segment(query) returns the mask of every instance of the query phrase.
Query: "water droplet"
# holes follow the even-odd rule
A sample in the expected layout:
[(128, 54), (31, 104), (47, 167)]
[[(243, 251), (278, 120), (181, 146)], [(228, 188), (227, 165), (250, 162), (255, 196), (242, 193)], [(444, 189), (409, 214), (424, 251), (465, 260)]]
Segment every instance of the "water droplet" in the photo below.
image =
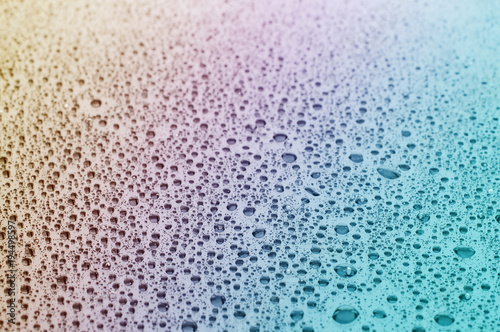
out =
[(195, 322), (191, 321), (184, 321), (181, 326), (182, 332), (196, 332), (197, 330), (197, 325)]
[(164, 303), (159, 303), (158, 306), (158, 310), (161, 312), (166, 312), (168, 310), (169, 306), (167, 303), (163, 302)]
[(212, 297), (211, 295), (210, 302), (216, 307), (222, 307), (226, 301), (225, 297), (221, 295), (213, 295)]
[(101, 106), (102, 104), (101, 100), (95, 99), (91, 101), (91, 105), (93, 108), (97, 108)]
[(419, 213), (417, 216), (417, 219), (422, 222), (426, 222), (430, 220), (430, 215), (428, 214), (423, 213)]
[(431, 168), (429, 171), (431, 175), (434, 175), (438, 173), (439, 171), (439, 169), (435, 168)]
[(336, 273), (340, 276), (344, 278), (349, 278), (355, 276), (357, 273), (357, 269), (350, 265), (346, 264), (339, 264), (341, 265), (337, 265), (334, 269)]
[(295, 162), (297, 160), (297, 156), (295, 154), (289, 153), (284, 153), (282, 156), (282, 158), (285, 162), (290, 163)]
[(444, 313), (440, 313), (435, 316), (434, 319), (437, 323), (438, 324), (442, 326), (448, 326), (452, 325), (454, 321), (454, 317), (448, 314)]
[(464, 246), (459, 246), (454, 248), (454, 251), (459, 257), (464, 258), (468, 258), (472, 257), (475, 253), (475, 250), (470, 247)]
[(237, 209), (237, 204), (233, 203), (229, 203), (227, 206), (227, 210), (229, 211), (233, 211)]
[(397, 166), (399, 167), (398, 168), (402, 170), (403, 171), (408, 171), (410, 170), (410, 166), (405, 164), (401, 164)]
[(387, 317), (387, 315), (385, 311), (377, 309), (373, 311), (373, 316), (380, 319), (383, 319)]
[(337, 234), (344, 235), (348, 233), (349, 233), (349, 229), (347, 225), (338, 225), (336, 226), (335, 227), (335, 231)]
[(251, 216), (255, 213), (256, 209), (253, 207), (245, 207), (243, 211), (244, 215), (247, 216)]
[(355, 203), (359, 205), (363, 205), (367, 203), (368, 201), (368, 199), (367, 198), (362, 196), (363, 197), (360, 197), (356, 198)]
[(292, 319), (296, 322), (297, 322), (303, 319), (304, 313), (302, 310), (294, 310), (290, 315)]
[(307, 193), (311, 194), (311, 195), (316, 197), (321, 195), (313, 189), (308, 187), (307, 187), (305, 188), (304, 188)]
[(337, 322), (341, 324), (348, 324), (353, 322), (359, 316), (359, 312), (354, 308), (350, 306), (346, 305), (345, 305), (338, 307), (335, 311), (332, 318)]
[(246, 313), (244, 311), (238, 310), (234, 312), (234, 317), (238, 319), (242, 319), (246, 317)]
[(259, 228), (255, 229), (252, 233), (252, 235), (256, 238), (261, 238), (265, 236), (266, 232), (266, 230), (261, 228)]
[(273, 139), (277, 142), (285, 142), (283, 141), (287, 140), (287, 135), (285, 134), (278, 133), (280, 134), (275, 134), (273, 137)]
[(412, 332), (426, 332), (425, 328), (421, 327), (416, 327), (412, 329)]
[(400, 174), (392, 170), (385, 168), (377, 168), (378, 173), (384, 177), (384, 178), (391, 179), (396, 179), (400, 177)]
[(351, 154), (349, 157), (349, 159), (355, 163), (360, 163), (364, 161), (364, 159), (362, 155), (360, 154)]
[(397, 296), (393, 295), (389, 295), (387, 298), (388, 303), (389, 303), (393, 304), (397, 302), (398, 300)]
[(258, 128), (262, 128), (265, 127), (266, 123), (266, 121), (262, 119), (257, 119), (256, 122), (256, 126), (254, 127)]

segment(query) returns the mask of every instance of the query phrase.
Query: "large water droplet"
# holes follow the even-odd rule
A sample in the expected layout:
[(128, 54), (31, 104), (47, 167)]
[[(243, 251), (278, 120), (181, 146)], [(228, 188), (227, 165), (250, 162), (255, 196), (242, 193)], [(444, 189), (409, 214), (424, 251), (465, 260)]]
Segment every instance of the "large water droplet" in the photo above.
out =
[(338, 225), (336, 226), (335, 227), (335, 231), (337, 234), (344, 235), (348, 233), (349, 233), (349, 229), (347, 225)]
[(252, 235), (256, 238), (261, 238), (265, 236), (266, 232), (266, 230), (261, 228), (257, 228), (259, 229), (255, 229), (252, 233)]
[(454, 248), (454, 251), (459, 257), (464, 258), (468, 258), (472, 257), (475, 253), (475, 250), (470, 247), (464, 246), (458, 246)]
[(275, 134), (273, 137), (276, 142), (285, 142), (283, 141), (287, 140), (287, 135), (279, 133), (280, 134)]
[(341, 324), (348, 324), (353, 322), (359, 316), (359, 312), (354, 308), (350, 306), (346, 305), (345, 305), (338, 307), (335, 311), (332, 318), (337, 322)]
[(163, 303), (158, 304), (158, 310), (161, 312), (166, 312), (168, 310), (169, 306), (167, 303), (163, 302)]
[(302, 310), (294, 310), (290, 315), (292, 319), (296, 322), (297, 322), (303, 319), (304, 313)]
[(367, 203), (368, 201), (369, 200), (365, 197), (361, 196), (361, 197), (356, 198), (355, 203), (359, 205), (363, 205)]
[(376, 309), (378, 310), (374, 310), (373, 313), (374, 317), (381, 319), (383, 319), (387, 317), (387, 315), (385, 311), (384, 310)]
[(454, 317), (448, 314), (444, 313), (440, 313), (435, 316), (434, 319), (437, 323), (438, 324), (442, 326), (450, 326), (454, 321)]
[(417, 215), (417, 219), (422, 222), (426, 222), (430, 220), (430, 215), (425, 213), (420, 213)]
[(364, 159), (362, 155), (360, 154), (351, 154), (349, 157), (349, 159), (355, 163), (360, 163), (364, 161)]
[(244, 215), (247, 216), (251, 216), (255, 213), (256, 209), (252, 207), (245, 207), (243, 211)]
[(197, 325), (195, 322), (189, 321), (184, 321), (181, 326), (182, 332), (196, 332), (197, 330)]
[(391, 179), (396, 179), (400, 177), (400, 174), (392, 170), (385, 168), (377, 168), (378, 173), (384, 177), (384, 178)]
[(91, 105), (93, 108), (97, 108), (101, 106), (102, 104), (101, 100), (95, 99), (91, 101)]
[(334, 269), (336, 273), (340, 276), (344, 278), (349, 278), (355, 276), (357, 273), (357, 269), (350, 265), (346, 264), (339, 264), (341, 265), (337, 265)]
[(313, 196), (318, 197), (316, 196), (320, 196), (320, 194), (313, 189), (308, 187), (305, 188), (306, 192), (307, 192)]
[(214, 305), (216, 307), (222, 307), (226, 301), (225, 297), (221, 295), (215, 295), (211, 296), (210, 300), (213, 306)]
[(291, 163), (297, 160), (297, 156), (295, 154), (289, 153), (284, 153), (282, 156), (283, 160), (288, 163)]
[(234, 312), (234, 317), (238, 319), (242, 319), (246, 317), (246, 313), (245, 312), (241, 310), (238, 310)]
[(404, 171), (408, 171), (412, 168), (408, 165), (404, 164), (400, 164), (399, 166), (398, 164), (398, 168), (399, 168)]

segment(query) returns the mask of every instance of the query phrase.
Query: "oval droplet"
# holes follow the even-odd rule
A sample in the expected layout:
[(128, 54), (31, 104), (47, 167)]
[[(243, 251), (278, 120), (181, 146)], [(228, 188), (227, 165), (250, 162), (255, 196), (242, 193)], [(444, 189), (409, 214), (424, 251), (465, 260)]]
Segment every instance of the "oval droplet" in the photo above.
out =
[(282, 156), (282, 158), (285, 162), (290, 163), (295, 162), (297, 160), (297, 156), (295, 154), (289, 153), (284, 153)]
[(169, 306), (167, 303), (163, 302), (163, 303), (158, 304), (158, 310), (161, 312), (166, 312), (168, 310)]
[(385, 178), (390, 179), (396, 179), (400, 177), (400, 174), (392, 170), (385, 168), (377, 168), (377, 172)]
[(359, 316), (359, 312), (354, 308), (350, 306), (346, 305), (342, 305), (336, 309), (332, 317), (337, 323), (344, 324), (349, 324), (353, 322)]
[(373, 316), (379, 319), (383, 319), (387, 317), (387, 315), (385, 311), (378, 309), (373, 311)]
[(197, 325), (195, 322), (189, 321), (184, 321), (181, 326), (182, 332), (196, 332), (197, 330)]
[(215, 295), (211, 296), (210, 300), (213, 306), (214, 305), (216, 307), (222, 307), (226, 301), (225, 297), (221, 295)]
[(409, 165), (405, 164), (401, 164), (397, 166), (399, 167), (397, 168), (399, 168), (404, 171), (409, 171), (411, 169)]
[(362, 155), (360, 154), (351, 154), (349, 157), (349, 159), (355, 163), (360, 163), (364, 161), (364, 159)]
[(316, 197), (321, 195), (313, 189), (308, 187), (305, 188), (305, 189), (307, 193), (311, 194), (311, 195)]
[(435, 316), (434, 319), (437, 323), (438, 324), (442, 326), (448, 326), (452, 325), (454, 321), (454, 317), (449, 314), (444, 313), (440, 313)]
[(341, 265), (337, 265), (334, 269), (336, 273), (340, 276), (344, 278), (349, 278), (355, 276), (357, 273), (357, 269), (350, 265), (346, 264), (339, 264)]
[(454, 248), (454, 251), (459, 257), (464, 258), (468, 258), (472, 257), (475, 253), (475, 250), (470, 247), (464, 246), (459, 246)]
[(259, 228), (255, 229), (252, 233), (252, 235), (256, 238), (261, 238), (265, 236), (266, 232), (266, 230), (261, 228)]
[(277, 142), (285, 142), (283, 141), (287, 140), (287, 135), (279, 133), (273, 136), (273, 139)]
[(251, 216), (255, 213), (256, 209), (252, 207), (245, 207), (243, 211), (244, 215), (247, 216)]
[(91, 105), (93, 108), (97, 108), (101, 106), (102, 104), (101, 100), (95, 99), (91, 101)]
[(304, 313), (302, 310), (294, 310), (290, 315), (292, 319), (296, 322), (297, 322), (303, 319)]
[(349, 229), (347, 225), (338, 225), (335, 227), (335, 231), (337, 234), (344, 235), (348, 233), (349, 233)]

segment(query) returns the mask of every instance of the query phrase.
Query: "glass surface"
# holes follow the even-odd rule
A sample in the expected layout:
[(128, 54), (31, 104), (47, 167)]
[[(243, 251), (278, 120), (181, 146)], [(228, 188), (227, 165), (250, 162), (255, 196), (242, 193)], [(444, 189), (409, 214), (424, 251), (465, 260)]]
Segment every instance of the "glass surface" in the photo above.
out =
[(500, 135), (499, 131), (500, 1), (306, 0), (178, 0), (22, 1), (0, 0), (0, 184), (1, 220), (0, 331), (379, 331), (500, 331)]

